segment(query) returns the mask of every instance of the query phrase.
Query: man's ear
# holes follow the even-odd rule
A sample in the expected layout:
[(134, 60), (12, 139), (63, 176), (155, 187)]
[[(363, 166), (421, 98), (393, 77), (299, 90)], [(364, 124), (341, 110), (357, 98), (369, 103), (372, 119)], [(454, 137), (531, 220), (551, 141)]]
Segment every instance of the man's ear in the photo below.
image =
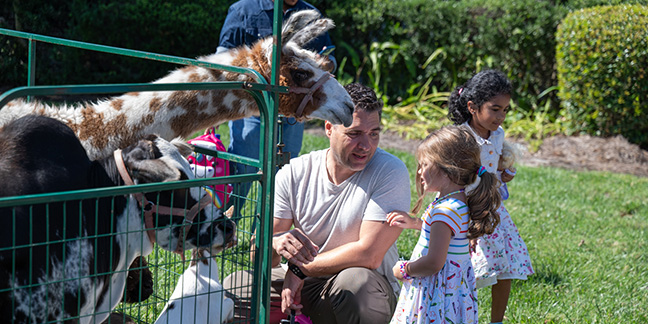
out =
[(333, 124), (326, 120), (325, 119), (324, 126), (326, 135), (330, 138), (332, 130), (334, 126)]

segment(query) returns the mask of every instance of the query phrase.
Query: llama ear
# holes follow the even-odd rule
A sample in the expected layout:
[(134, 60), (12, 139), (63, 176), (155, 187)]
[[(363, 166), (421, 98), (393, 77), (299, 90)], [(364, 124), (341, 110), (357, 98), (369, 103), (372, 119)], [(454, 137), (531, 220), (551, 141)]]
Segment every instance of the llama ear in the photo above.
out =
[(148, 139), (137, 141), (139, 142), (123, 150), (123, 157), (126, 167), (130, 170), (130, 174), (136, 184), (162, 182), (167, 181), (180, 180), (180, 173), (177, 169), (170, 166), (161, 159), (159, 150), (155, 145), (153, 141)]
[(282, 42), (285, 44), (292, 42), (301, 48), (311, 40), (334, 27), (334, 24), (332, 20), (327, 18), (321, 18), (320, 13), (314, 10), (304, 10), (294, 13), (284, 24), (282, 30)]
[(176, 147), (181, 155), (186, 158), (187, 157), (193, 153), (193, 150), (192, 146), (187, 143), (182, 139), (178, 137), (172, 140), (170, 143)]

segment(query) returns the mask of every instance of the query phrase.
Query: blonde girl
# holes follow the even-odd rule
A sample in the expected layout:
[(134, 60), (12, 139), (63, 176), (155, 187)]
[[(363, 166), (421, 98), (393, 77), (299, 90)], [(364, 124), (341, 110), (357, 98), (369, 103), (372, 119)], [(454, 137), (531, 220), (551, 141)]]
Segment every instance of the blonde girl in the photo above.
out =
[[(409, 261), (400, 261), (393, 268), (394, 275), (403, 283), (395, 313), (390, 323), (477, 323), (478, 319), (475, 279), (469, 252), (469, 240), (493, 232), (499, 221), (496, 209), (500, 203), (497, 177), (487, 172), (480, 162), (480, 149), (471, 133), (462, 127), (448, 126), (431, 133), (419, 146), (416, 153), (418, 163), (416, 185), (419, 198), (411, 212), (415, 215), (420, 211), (426, 193), (438, 192), (436, 198), (427, 208), (420, 218), (412, 218), (405, 212), (398, 211), (388, 214), (388, 220), (391, 226), (421, 230), (420, 236)], [(465, 187), (475, 182), (477, 178), (481, 178), (479, 185), (470, 194), (466, 194)]]

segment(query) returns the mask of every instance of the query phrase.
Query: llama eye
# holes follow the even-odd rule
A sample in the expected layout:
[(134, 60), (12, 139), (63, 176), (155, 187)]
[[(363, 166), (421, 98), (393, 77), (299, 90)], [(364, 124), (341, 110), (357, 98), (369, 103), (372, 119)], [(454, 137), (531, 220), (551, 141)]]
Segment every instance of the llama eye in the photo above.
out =
[(295, 82), (297, 83), (301, 83), (307, 80), (308, 78), (308, 73), (304, 71), (298, 70), (297, 71), (293, 71), (292, 75)]

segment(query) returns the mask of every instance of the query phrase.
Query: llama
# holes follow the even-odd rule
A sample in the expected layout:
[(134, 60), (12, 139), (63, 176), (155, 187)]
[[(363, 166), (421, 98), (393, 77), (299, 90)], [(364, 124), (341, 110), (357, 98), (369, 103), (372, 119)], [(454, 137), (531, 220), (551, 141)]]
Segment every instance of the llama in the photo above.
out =
[[(81, 141), (91, 160), (108, 157), (115, 150), (132, 144), (147, 134), (156, 134), (167, 140), (179, 137), (186, 138), (197, 131), (232, 120), (260, 114), (253, 96), (243, 90), (220, 89), (216, 90), (165, 91), (134, 92), (93, 103), (83, 103), (56, 107), (38, 102), (27, 102), (21, 99), (12, 101), (0, 109), (0, 126), (27, 114), (38, 114), (58, 119), (70, 127)], [(294, 14), (285, 23), (282, 29), (283, 46), (281, 50), (280, 85), (289, 87), (289, 94), (279, 94), (279, 113), (300, 119), (311, 118), (325, 119), (337, 124), (351, 125), (352, 120), (353, 104), (347, 92), (324, 68), (331, 63), (328, 59), (302, 48), (306, 43), (334, 26), (332, 20), (323, 18), (316, 11), (306, 10)], [(258, 71), (266, 80), (270, 80), (273, 38), (269, 37), (249, 46), (244, 46), (222, 53), (205, 56), (197, 59), (206, 62), (250, 68)], [(250, 75), (211, 69), (195, 66), (186, 66), (172, 72), (154, 83), (209, 82), (225, 81), (256, 82)]]

